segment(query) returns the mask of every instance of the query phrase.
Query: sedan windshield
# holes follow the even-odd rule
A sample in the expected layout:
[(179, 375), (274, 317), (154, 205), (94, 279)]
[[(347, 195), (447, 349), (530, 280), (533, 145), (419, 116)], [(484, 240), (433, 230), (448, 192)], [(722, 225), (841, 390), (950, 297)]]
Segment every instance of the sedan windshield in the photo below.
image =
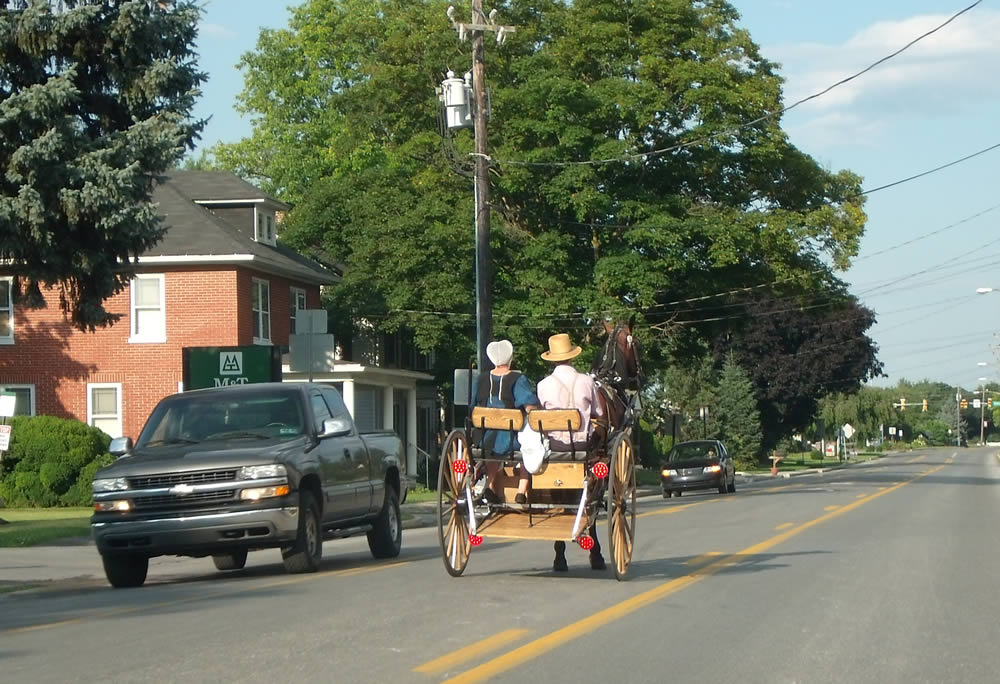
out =
[(695, 460), (718, 459), (718, 449), (715, 444), (708, 442), (699, 443), (679, 444), (672, 449), (667, 460), (671, 462), (675, 462)]
[(163, 402), (155, 409), (137, 441), (137, 447), (154, 447), (172, 445), (186, 445), (223, 440), (236, 440), (292, 439), (302, 434), (304, 421), (297, 398), (291, 394), (267, 395), (246, 395), (234, 398), (221, 398), (218, 393), (205, 395), (182, 395)]

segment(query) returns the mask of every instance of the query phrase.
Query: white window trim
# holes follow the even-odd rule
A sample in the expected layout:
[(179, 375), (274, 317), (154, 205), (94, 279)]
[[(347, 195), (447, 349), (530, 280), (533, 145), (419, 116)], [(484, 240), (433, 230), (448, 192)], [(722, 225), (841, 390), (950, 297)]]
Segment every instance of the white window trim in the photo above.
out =
[(19, 389), (27, 389), (29, 396), (29, 416), (33, 416), (37, 415), (36, 410), (36, 388), (34, 384), (5, 384), (0, 386), (0, 391), (14, 390)]
[[(292, 286), (290, 288), (290, 311), (296, 315), (294, 317), (290, 316), (290, 320), (296, 321), (298, 312), (308, 309), (307, 295), (307, 291), (303, 288)], [(301, 293), (304, 305), (300, 310), (297, 306), (298, 297)], [(295, 325), (294, 322), (290, 330), (290, 334), (296, 334)]]
[(256, 320), (262, 312), (253, 308), (253, 301), (254, 293), (260, 284), (264, 284), (267, 289), (267, 305), (268, 323), (267, 338), (253, 336), (253, 344), (264, 345), (271, 345), (271, 338), (273, 311), (271, 306), (270, 293), (270, 281), (262, 279), (252, 278), (251, 305), (252, 314)]
[[(163, 343), (167, 342), (166, 335), (165, 289), (165, 274), (137, 274), (130, 283), (130, 336), (128, 340), (129, 343)], [(162, 321), (162, 326), (163, 334), (156, 337), (137, 335), (133, 332), (136, 318), (135, 287), (135, 281), (140, 279), (159, 279), (159, 308)]]
[(8, 282), (8, 296), (9, 312), (10, 336), (0, 336), (0, 345), (13, 345), (15, 342), (15, 316), (13, 298), (13, 277), (2, 277), (0, 280)]
[[(124, 422), (122, 412), (122, 383), (87, 383), (86, 389), (87, 393), (87, 424), (93, 427), (93, 402), (92, 397), (94, 389), (112, 388), (116, 389), (116, 417), (124, 431)], [(122, 435), (112, 435), (113, 438)]]
[[(272, 246), (276, 246), (276, 219), (274, 211), (260, 208), (256, 203), (254, 206), (253, 230), (254, 240), (259, 243)], [(270, 217), (271, 221), (272, 233), (269, 240), (267, 234), (267, 228), (268, 226), (267, 217)], [(260, 223), (263, 217), (263, 224)]]

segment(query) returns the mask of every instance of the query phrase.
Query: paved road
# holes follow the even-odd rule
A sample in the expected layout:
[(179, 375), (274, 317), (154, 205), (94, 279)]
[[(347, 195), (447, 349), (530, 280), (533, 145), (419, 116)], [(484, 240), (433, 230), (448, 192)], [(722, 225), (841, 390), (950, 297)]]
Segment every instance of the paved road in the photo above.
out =
[(1000, 506), (1000, 470), (995, 449), (922, 450), (831, 473), (740, 487), (735, 495), (700, 494), (642, 502), (632, 580), (620, 583), (586, 566), (586, 553), (571, 549), (569, 574), (552, 574), (550, 544), (490, 542), (474, 551), (466, 576), (452, 580), (441, 566), (435, 530), (407, 530), (402, 557), (392, 563), (371, 561), (363, 540), (328, 542), (323, 570), (316, 575), (284, 576), (276, 552), (253, 553), (247, 571), (221, 576), (208, 561), (175, 560), (157, 565), (146, 588), (115, 591), (96, 583), (58, 591), (0, 597), (0, 669), (4, 681), (219, 682), (315, 681), (320, 682), (733, 682), (790, 683), (993, 682), (1000, 676), (997, 516)]

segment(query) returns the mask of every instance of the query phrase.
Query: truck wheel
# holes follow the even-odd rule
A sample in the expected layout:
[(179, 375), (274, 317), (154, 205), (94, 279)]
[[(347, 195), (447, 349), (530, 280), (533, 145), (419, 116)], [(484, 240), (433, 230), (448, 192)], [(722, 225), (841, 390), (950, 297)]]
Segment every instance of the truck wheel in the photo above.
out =
[(247, 549), (231, 552), (233, 553), (214, 555), (212, 556), (215, 567), (220, 571), (237, 570), (243, 569), (246, 565), (248, 554)]
[(138, 587), (143, 585), (147, 576), (149, 558), (145, 556), (133, 555), (102, 555), (103, 565), (107, 579), (114, 588), (123, 588)]
[(367, 537), (370, 550), (374, 558), (393, 558), (398, 556), (401, 548), (402, 529), (398, 498), (394, 489), (387, 484), (383, 506), (371, 530), (367, 533)]
[(300, 495), (299, 516), (297, 537), (293, 546), (281, 549), (285, 570), (290, 573), (296, 573), (315, 572), (319, 568), (322, 555), (322, 532), (320, 527), (319, 508), (312, 493), (308, 491), (302, 491)]

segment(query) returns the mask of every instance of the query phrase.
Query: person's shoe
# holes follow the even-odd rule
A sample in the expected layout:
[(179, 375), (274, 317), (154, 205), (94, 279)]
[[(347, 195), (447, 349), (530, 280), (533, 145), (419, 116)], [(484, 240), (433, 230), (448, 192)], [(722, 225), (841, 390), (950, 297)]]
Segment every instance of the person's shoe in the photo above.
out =
[(526, 494), (522, 493), (517, 493), (514, 500), (516, 504), (526, 504), (527, 502)]

